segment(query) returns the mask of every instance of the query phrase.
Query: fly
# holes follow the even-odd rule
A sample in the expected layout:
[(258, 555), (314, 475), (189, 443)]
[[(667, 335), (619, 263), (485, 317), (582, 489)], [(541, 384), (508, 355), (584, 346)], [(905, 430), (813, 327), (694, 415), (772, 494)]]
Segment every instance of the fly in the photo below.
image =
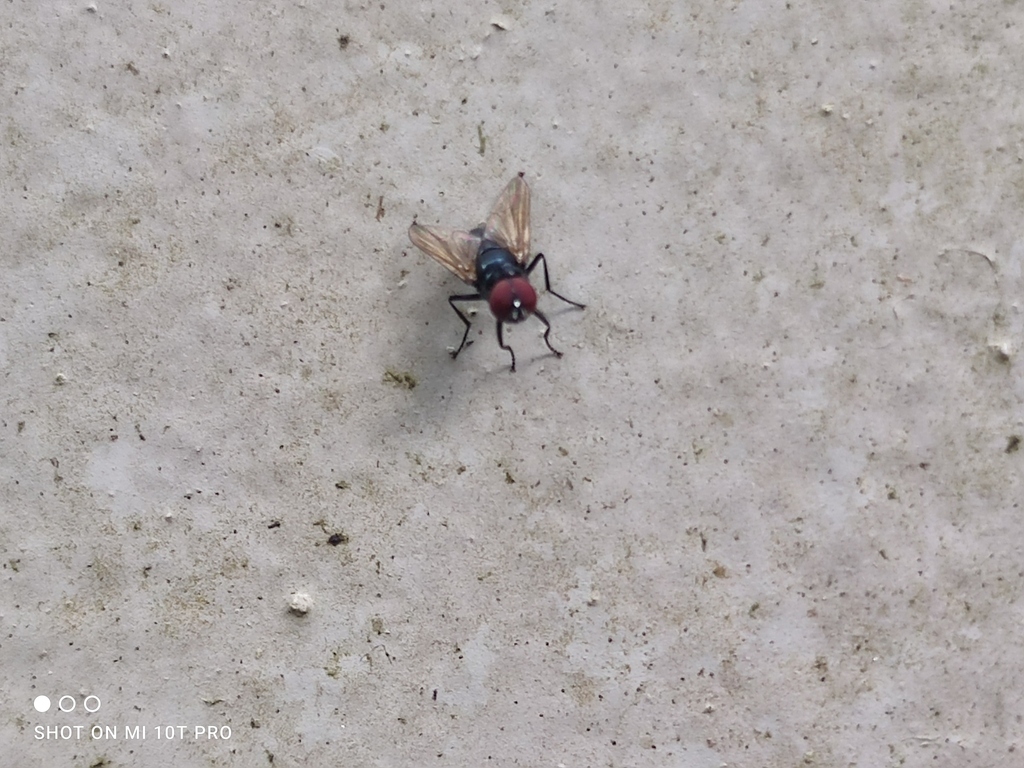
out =
[(528, 277), (539, 263), (543, 266), (545, 289), (555, 297), (579, 309), (584, 309), (585, 305), (568, 299), (551, 289), (546, 259), (542, 252), (530, 259), (530, 192), (521, 172), (509, 182), (495, 204), (486, 222), (471, 231), (447, 230), (413, 223), (408, 231), (411, 242), (477, 291), (472, 294), (451, 295), (447, 300), (466, 327), (460, 346), (451, 353), (455, 359), (466, 345), (471, 323), (455, 302), (487, 301), (496, 320), (496, 329), (499, 346), (511, 354), (511, 372), (516, 370), (515, 352), (503, 341), (503, 324), (520, 323), (533, 314), (545, 325), (544, 340), (551, 352), (560, 358), (563, 353), (553, 347), (549, 339), (551, 326), (546, 316), (536, 308), (537, 295)]

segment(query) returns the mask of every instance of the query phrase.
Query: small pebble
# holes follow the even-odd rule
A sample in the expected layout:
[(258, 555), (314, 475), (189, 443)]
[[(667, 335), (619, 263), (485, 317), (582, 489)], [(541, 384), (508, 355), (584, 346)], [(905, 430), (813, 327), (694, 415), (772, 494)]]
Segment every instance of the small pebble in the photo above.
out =
[(296, 592), (289, 595), (288, 605), (291, 612), (298, 615), (305, 615), (310, 611), (313, 605), (313, 600), (311, 596), (304, 592)]

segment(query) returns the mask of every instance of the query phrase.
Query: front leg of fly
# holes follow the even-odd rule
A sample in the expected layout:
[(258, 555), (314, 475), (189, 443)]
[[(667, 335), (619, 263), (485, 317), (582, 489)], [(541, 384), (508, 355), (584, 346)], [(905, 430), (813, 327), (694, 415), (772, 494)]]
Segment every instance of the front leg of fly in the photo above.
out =
[(503, 340), (503, 322), (499, 319), (496, 325), (497, 337), (500, 348), (507, 350), (510, 354), (511, 358), (511, 364), (510, 373), (516, 371), (516, 365), (515, 354), (511, 347), (505, 344)]
[(561, 358), (564, 354), (553, 347), (549, 339), (551, 331), (551, 326), (546, 316), (537, 309), (533, 313), (546, 327), (543, 338), (547, 346), (556, 357)]
[(458, 355), (467, 344), (468, 335), (471, 325), (470, 321), (464, 314), (455, 304), (456, 301), (479, 301), (485, 298), (478, 293), (476, 294), (455, 295), (448, 297), (449, 304), (465, 325), (465, 331), (459, 347), (450, 353), (453, 359), (456, 359)]

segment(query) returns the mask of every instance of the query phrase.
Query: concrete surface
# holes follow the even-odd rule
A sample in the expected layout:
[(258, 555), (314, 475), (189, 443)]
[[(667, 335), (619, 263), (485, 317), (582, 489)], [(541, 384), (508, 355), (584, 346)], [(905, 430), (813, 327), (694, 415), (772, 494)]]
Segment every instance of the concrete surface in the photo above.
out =
[[(1024, 766), (1021, 411), (1024, 4), (1017, 2), (466, 3), (407, 2), (8, 2), (0, 10), (3, 241), (0, 322), (3, 751), (7, 766)], [(462, 331), (445, 298), (464, 287), (406, 241), (409, 222), (472, 227), (516, 171), (534, 188), (534, 246), (548, 254), (556, 288), (590, 305), (580, 314), (544, 297), (564, 359), (546, 356), (537, 322), (510, 330), (521, 368), (512, 376), (485, 314), (457, 362), (445, 353)]]

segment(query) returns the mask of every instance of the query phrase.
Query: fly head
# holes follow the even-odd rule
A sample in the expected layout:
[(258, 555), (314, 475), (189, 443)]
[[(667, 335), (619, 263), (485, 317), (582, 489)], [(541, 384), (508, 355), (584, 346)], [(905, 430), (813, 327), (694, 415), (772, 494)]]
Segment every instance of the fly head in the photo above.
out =
[(536, 310), (537, 296), (533, 287), (525, 277), (514, 277), (501, 280), (495, 284), (490, 293), (488, 301), (493, 314), (500, 322), (520, 323)]

